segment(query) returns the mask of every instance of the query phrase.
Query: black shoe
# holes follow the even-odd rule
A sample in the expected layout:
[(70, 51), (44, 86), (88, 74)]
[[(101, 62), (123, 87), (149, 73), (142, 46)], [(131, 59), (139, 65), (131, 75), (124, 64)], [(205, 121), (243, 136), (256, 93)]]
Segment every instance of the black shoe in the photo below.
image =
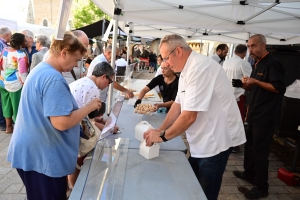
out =
[(256, 187), (253, 187), (252, 189), (245, 193), (244, 194), (247, 198), (252, 199), (257, 199), (265, 197), (267, 197), (269, 194), (267, 190), (261, 190)]
[(251, 184), (253, 184), (253, 180), (249, 178), (247, 178), (244, 174), (244, 172), (240, 171), (233, 171), (233, 173), (236, 177), (244, 180), (250, 183)]
[(232, 148), (232, 153), (238, 153), (240, 151), (240, 147), (238, 146)]
[(0, 124), (0, 131), (6, 131), (6, 124)]

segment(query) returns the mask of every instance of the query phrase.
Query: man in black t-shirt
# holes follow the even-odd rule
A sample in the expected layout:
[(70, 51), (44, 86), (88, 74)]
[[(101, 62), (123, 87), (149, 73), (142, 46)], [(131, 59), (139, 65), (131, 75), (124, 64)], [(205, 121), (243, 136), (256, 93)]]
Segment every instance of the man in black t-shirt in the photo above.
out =
[(154, 73), (154, 67), (156, 66), (157, 62), (157, 58), (156, 54), (151, 51), (153, 50), (150, 50), (149, 59), (149, 73)]
[(142, 102), (140, 101), (144, 98), (145, 94), (157, 86), (158, 86), (161, 94), (162, 95), (163, 103), (160, 103), (154, 104), (156, 110), (161, 107), (166, 107), (169, 111), (169, 109), (173, 103), (176, 97), (178, 88), (178, 83), (179, 79), (170, 68), (168, 65), (163, 62), (161, 66), (161, 68), (162, 74), (157, 76), (151, 80), (149, 84), (142, 89), (139, 94), (138, 99), (135, 104), (134, 107), (135, 107)]
[(251, 189), (243, 194), (248, 198), (255, 199), (268, 196), (268, 169), (269, 165), (268, 158), (270, 149), (270, 145), (276, 124), (278, 124), (280, 117), (282, 99), (286, 89), (285, 84), (284, 68), (278, 59), (269, 54), (266, 49), (266, 40), (263, 35), (257, 34), (249, 38), (247, 46), (251, 57), (256, 61), (250, 77), (244, 76), (242, 80), (233, 79), (233, 87), (242, 87), (247, 90), (250, 90), (250, 97), (247, 118), (248, 126), (246, 130), (246, 135), (247, 141), (245, 145), (244, 160), (244, 167), (245, 171), (235, 171), (233, 172), (236, 177), (246, 180), (255, 186)]

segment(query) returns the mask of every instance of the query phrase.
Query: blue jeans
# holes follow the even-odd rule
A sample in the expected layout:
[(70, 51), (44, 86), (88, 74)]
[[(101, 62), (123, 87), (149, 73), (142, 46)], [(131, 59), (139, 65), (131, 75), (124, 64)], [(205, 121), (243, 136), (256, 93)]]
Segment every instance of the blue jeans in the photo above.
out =
[(208, 200), (217, 200), (222, 181), (222, 177), (225, 170), (225, 168), (227, 164), (228, 158), (233, 148), (229, 148), (229, 149), (218, 154), (214, 156), (205, 158), (198, 158), (190, 157), (189, 160), (191, 166), (204, 192)]
[(5, 125), (6, 122), (4, 116), (3, 117), (2, 105), (1, 92), (0, 94), (0, 125)]

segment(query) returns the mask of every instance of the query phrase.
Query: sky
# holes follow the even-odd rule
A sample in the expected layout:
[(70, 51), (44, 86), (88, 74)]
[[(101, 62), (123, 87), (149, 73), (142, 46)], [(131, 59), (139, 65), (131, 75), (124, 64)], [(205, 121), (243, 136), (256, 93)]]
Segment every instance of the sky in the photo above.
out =
[(23, 22), (25, 22), (27, 17), (28, 8), (29, 2), (29, 0), (0, 0), (0, 18), (4, 18), (18, 21)]

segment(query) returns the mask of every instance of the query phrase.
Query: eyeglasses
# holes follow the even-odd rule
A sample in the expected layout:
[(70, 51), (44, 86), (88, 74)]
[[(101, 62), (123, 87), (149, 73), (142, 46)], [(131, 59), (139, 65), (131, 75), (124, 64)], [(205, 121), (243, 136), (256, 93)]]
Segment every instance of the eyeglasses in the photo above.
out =
[(175, 50), (177, 47), (175, 48), (171, 51), (167, 57), (161, 59), (165, 62), (168, 61), (170, 56)]
[(165, 71), (169, 69), (168, 67), (161, 67), (161, 70)]
[(113, 83), (113, 81), (107, 74), (106, 76), (107, 80), (108, 78), (109, 84)]

